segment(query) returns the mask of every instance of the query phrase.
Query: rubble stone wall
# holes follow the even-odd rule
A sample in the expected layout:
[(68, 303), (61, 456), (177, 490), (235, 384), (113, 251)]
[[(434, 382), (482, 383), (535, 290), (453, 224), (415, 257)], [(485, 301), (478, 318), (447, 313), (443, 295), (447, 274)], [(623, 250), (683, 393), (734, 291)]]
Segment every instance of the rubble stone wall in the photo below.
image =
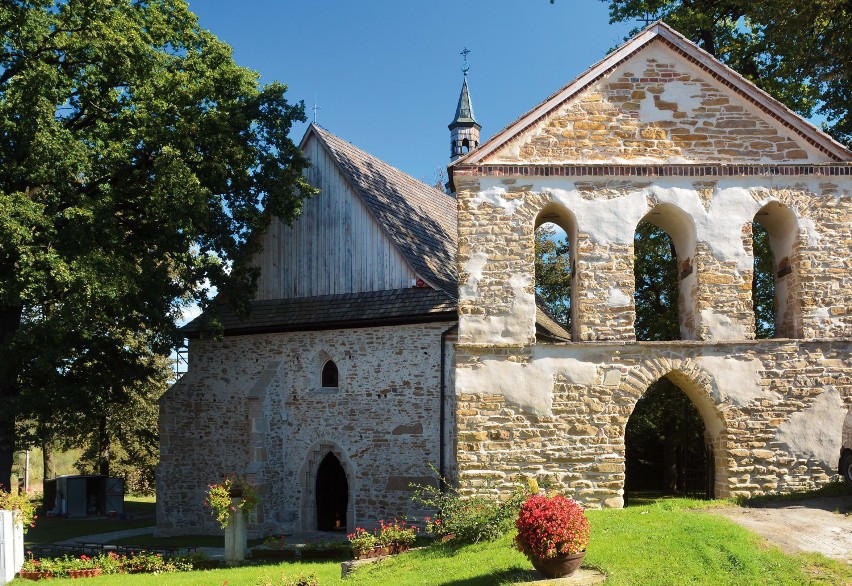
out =
[[(322, 458), (331, 451), (342, 463), (349, 485), (348, 528), (377, 525), (379, 519), (409, 514), (415, 509), (410, 500), (409, 482), (432, 483), (436, 477), (429, 464), (439, 467), (441, 334), (453, 323), (436, 323), (399, 326), (226, 337), (222, 341), (191, 339), (189, 371), (165, 394), (160, 403), (161, 457), (157, 477), (158, 535), (213, 534), (220, 530), (203, 505), (206, 487), (226, 474), (239, 473), (258, 486), (262, 505), (248, 524), (251, 535), (282, 534), (316, 529), (314, 497), (315, 475)], [(339, 387), (323, 389), (319, 374), (329, 358), (338, 366)], [(447, 343), (446, 381), (454, 361), (452, 345)], [(454, 430), (450, 406), (448, 430)], [(447, 460), (446, 474), (452, 474), (452, 462)], [(453, 441), (448, 434), (448, 454)]]

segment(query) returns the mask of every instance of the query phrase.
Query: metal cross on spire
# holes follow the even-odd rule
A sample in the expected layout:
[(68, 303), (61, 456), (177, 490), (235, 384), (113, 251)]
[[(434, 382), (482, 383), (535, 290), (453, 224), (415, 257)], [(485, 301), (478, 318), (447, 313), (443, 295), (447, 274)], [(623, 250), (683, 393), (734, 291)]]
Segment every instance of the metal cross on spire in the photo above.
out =
[(469, 70), (469, 66), (467, 61), (467, 57), (468, 55), (471, 51), (467, 49), (466, 45), (464, 49), (460, 54), (461, 55), (462, 55), (464, 59), (464, 64), (462, 68), (462, 70), (465, 76), (466, 76)]
[(323, 109), (317, 104), (316, 95), (315, 98), (314, 104), (311, 109), (313, 112), (313, 123), (315, 123), (316, 125), (317, 119), (317, 111)]

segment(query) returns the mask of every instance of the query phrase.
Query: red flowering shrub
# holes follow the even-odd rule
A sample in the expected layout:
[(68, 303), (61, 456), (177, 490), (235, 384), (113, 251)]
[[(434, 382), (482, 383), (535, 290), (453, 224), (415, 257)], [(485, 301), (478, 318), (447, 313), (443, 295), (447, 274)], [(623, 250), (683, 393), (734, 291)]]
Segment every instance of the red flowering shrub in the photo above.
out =
[(528, 497), (521, 507), (516, 523), (518, 533), (515, 539), (516, 548), (528, 556), (546, 559), (562, 554), (573, 554), (586, 550), (590, 536), (590, 527), (583, 508), (573, 500), (559, 494), (548, 496), (541, 494), (535, 494)]

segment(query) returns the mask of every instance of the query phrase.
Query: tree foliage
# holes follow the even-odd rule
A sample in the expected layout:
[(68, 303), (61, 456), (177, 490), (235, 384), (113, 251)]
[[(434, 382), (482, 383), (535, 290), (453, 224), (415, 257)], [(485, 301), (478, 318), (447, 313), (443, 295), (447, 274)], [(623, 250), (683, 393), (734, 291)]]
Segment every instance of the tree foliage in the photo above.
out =
[(772, 338), (776, 335), (776, 326), (775, 319), (776, 305), (774, 259), (770, 244), (768, 231), (760, 223), (752, 223), (754, 266), (752, 289), (752, 297), (755, 316), (755, 337), (759, 339)]
[(257, 274), (247, 261), (258, 244), (252, 237), (274, 215), (288, 222), (298, 214), (302, 198), (313, 193), (300, 174), (308, 163), (287, 135), (294, 120), (304, 120), (303, 104), (289, 105), (279, 82), (260, 87), (255, 73), (234, 64), (229, 47), (201, 28), (183, 0), (9, 0), (0, 4), (0, 291), (0, 400), (5, 408), (0, 421), (0, 484), (8, 484), (15, 424), (23, 414), (50, 425), (74, 409), (79, 413), (95, 412), (94, 404), (120, 404), (139, 390), (128, 382), (153, 376), (154, 357), (167, 353), (176, 341), (175, 320), (184, 306), (194, 301), (205, 304), (212, 285), (236, 305), (247, 301)]
[(809, 118), (816, 114), (824, 118), (824, 129), (834, 137), (848, 146), (852, 144), (852, 118), (849, 114), (849, 105), (852, 101), (852, 6), (848, 0), (678, 0), (600, 0), (609, 3), (610, 22), (629, 22), (650, 16), (662, 20), (755, 84), (804, 117)]
[(636, 314), (635, 329), (636, 340), (680, 340), (680, 332), (678, 308), (679, 286), (677, 256), (670, 237), (665, 231), (650, 223), (641, 222), (637, 227), (634, 239), (634, 269), (635, 287), (634, 294)]
[(562, 236), (553, 223), (544, 223), (535, 232), (535, 272), (536, 294), (543, 301), (550, 312), (560, 325), (570, 332), (571, 294), (571, 264), (569, 244), (566, 237)]

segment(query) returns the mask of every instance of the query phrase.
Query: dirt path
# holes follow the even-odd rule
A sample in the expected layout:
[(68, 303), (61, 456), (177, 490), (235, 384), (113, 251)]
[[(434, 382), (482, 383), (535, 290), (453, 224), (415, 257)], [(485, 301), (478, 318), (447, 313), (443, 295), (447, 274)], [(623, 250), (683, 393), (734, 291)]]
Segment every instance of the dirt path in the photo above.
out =
[(807, 552), (818, 552), (828, 557), (852, 563), (852, 496), (815, 498), (799, 501), (786, 501), (750, 507), (728, 507), (716, 509), (707, 509), (707, 513), (720, 514), (757, 533), (783, 550), (790, 553)]

